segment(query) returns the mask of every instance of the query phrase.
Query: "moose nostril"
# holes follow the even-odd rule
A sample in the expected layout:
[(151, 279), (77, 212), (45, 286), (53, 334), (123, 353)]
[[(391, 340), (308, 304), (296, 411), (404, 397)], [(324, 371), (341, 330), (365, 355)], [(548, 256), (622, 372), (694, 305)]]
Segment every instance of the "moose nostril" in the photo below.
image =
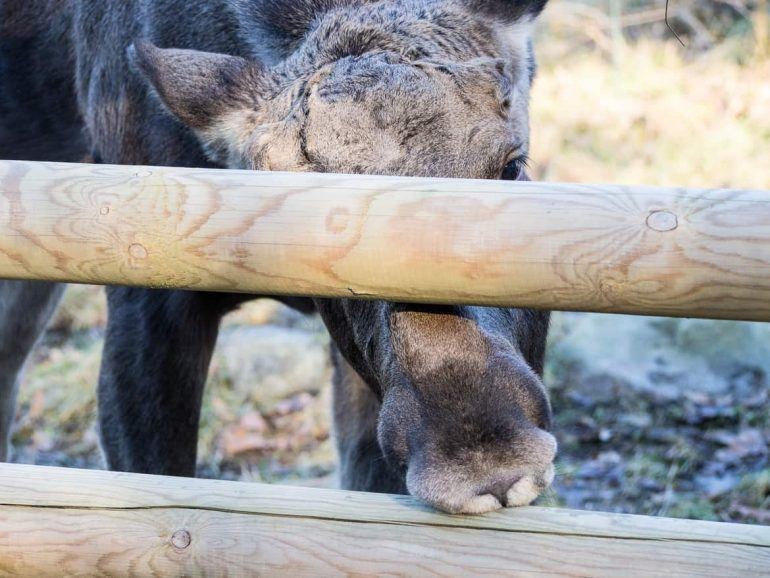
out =
[(490, 494), (494, 496), (499, 500), (503, 507), (507, 507), (508, 498), (507, 497), (508, 492), (513, 485), (519, 480), (521, 476), (516, 476), (515, 478), (499, 480), (489, 486), (479, 494)]

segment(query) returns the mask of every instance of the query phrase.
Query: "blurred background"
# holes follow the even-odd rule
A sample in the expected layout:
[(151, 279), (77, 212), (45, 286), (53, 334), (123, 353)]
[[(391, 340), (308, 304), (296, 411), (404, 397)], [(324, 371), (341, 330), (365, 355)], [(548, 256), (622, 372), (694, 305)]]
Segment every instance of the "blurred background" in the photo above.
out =
[[(663, 0), (550, 1), (535, 40), (540, 68), (532, 96), (532, 171), (534, 178), (552, 181), (632, 183), (705, 187), (752, 187), (770, 189), (770, 44), (768, 0), (669, 0), (669, 23), (681, 42), (665, 24)], [(551, 392), (560, 449), (555, 487), (538, 503), (586, 509), (770, 524), (770, 324), (566, 313), (554, 315), (545, 380)], [(319, 319), (301, 316), (267, 299), (251, 303), (226, 318), (212, 367), (205, 399), (199, 448), (199, 474), (205, 477), (325, 486), (335, 486), (335, 461), (329, 419), (331, 373), (327, 356), (328, 339)], [(24, 378), (13, 441), (15, 462), (103, 468), (95, 425), (95, 388), (105, 323), (104, 291), (95, 287), (71, 286), (50, 331), (36, 350)]]

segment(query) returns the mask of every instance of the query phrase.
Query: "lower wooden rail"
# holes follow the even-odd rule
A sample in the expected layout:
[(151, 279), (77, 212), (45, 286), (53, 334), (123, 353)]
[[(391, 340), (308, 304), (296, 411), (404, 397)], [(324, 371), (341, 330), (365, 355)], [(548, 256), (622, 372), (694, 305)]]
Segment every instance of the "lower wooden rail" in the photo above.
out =
[(0, 465), (0, 576), (292, 576), (522, 576), (757, 577), (770, 575), (770, 527), (766, 527), (531, 507), (508, 510), (484, 516), (451, 516), (437, 513), (408, 497), (246, 483), (6, 464)]

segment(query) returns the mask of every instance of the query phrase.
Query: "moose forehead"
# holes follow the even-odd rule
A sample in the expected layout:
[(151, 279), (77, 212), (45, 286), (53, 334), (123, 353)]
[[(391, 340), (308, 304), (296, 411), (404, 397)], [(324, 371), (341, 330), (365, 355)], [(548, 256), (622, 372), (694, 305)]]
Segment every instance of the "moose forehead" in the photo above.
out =
[(526, 155), (528, 142), (528, 100), (531, 54), (528, 42), (529, 21), (488, 26), (455, 3), (430, 2), (430, 18), (425, 19), (420, 3), (397, 6), (410, 13), (394, 23), (379, 13), (392, 3), (364, 3), (357, 7), (358, 20), (332, 11), (320, 19), (322, 23), (296, 40), (287, 56), (270, 66), (259, 60), (185, 50), (162, 50), (142, 42), (129, 54), (169, 110), (195, 132), (212, 161), (234, 168), (474, 178), (498, 178), (510, 158)]
[[(454, 177), (496, 178), (511, 152), (525, 153), (527, 142), (527, 81), (518, 80), (503, 60), (480, 58), (465, 62), (410, 61), (394, 52), (375, 52), (340, 59), (322, 68), (290, 89), (294, 95), (290, 111), (282, 119), (287, 126), (273, 125), (275, 129), (264, 134), (257, 154), (274, 170), (302, 170)], [(286, 150), (294, 148), (299, 155), (287, 155)]]

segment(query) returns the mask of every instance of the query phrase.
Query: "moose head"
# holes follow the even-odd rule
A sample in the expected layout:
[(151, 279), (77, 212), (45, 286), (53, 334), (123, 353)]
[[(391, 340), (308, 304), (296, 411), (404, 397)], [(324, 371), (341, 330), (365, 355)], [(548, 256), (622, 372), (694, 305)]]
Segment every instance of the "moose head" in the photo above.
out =
[[(191, 129), (212, 160), (227, 167), (265, 170), (522, 180), (529, 141), (528, 100), (534, 68), (530, 37), (531, 23), (544, 7), (544, 0), (302, 0), (288, 4), (266, 0), (232, 0), (231, 7), (253, 53), (247, 57), (165, 48), (139, 41), (129, 51), (131, 61), (172, 116)], [(373, 301), (319, 299), (315, 302), (338, 350), (335, 402), (336, 427), (343, 464), (343, 482), (348, 488), (408, 492), (447, 512), (479, 513), (507, 506), (528, 504), (552, 482), (556, 443), (551, 433), (551, 409), (541, 378), (548, 314), (525, 310), (475, 307), (421, 306)]]

